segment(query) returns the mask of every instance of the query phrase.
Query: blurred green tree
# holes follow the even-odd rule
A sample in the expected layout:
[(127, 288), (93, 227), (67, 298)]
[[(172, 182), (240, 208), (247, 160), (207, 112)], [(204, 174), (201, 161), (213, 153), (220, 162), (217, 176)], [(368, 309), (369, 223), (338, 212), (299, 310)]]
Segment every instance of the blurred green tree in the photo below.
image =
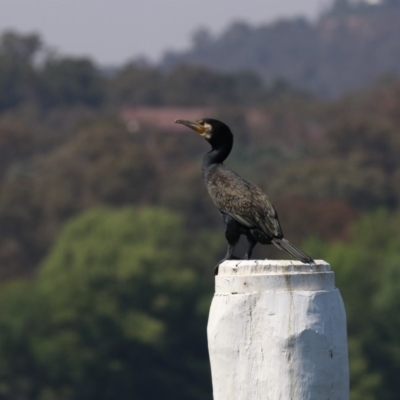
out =
[(398, 340), (398, 334), (400, 327), (399, 303), (400, 293), (400, 213), (393, 214), (382, 210), (365, 216), (355, 225), (351, 239), (333, 244), (327, 244), (318, 239), (310, 239), (304, 248), (316, 258), (323, 258), (329, 261), (335, 271), (337, 287), (341, 290), (346, 309), (348, 326), (351, 375), (351, 400), (397, 400), (400, 389), (400, 383), (397, 378), (400, 367), (400, 344)]
[(244, 105), (255, 104), (258, 99), (260, 99), (264, 89), (261, 79), (252, 73), (246, 72), (231, 74), (224, 74), (200, 67), (186, 65), (188, 66), (179, 66), (170, 72), (165, 79), (163, 91), (165, 104), (173, 104), (185, 106), (218, 106), (222, 104), (227, 105)]
[[(283, 168), (277, 175), (272, 184), (272, 190), (281, 195), (295, 195), (327, 199), (340, 199), (347, 202), (359, 210), (371, 211), (380, 206), (395, 208), (400, 203), (397, 179), (400, 168), (398, 155), (400, 150), (400, 142), (397, 132), (397, 124), (385, 116), (371, 116), (355, 111), (349, 114), (336, 110), (347, 102), (339, 102), (330, 108), (325, 118), (325, 131), (319, 141), (314, 144), (314, 153), (306, 160), (290, 164)], [(329, 119), (334, 120), (333, 124)]]
[(159, 193), (159, 182), (155, 167), (151, 156), (146, 149), (138, 145), (123, 125), (113, 120), (103, 120), (83, 127), (54, 151), (32, 162), (33, 186), (31, 197), (43, 219), (37, 240), (39, 246), (47, 249), (53, 242), (55, 237), (63, 225), (66, 219), (87, 208), (100, 204), (106, 204), (115, 206), (131, 204), (146, 204), (154, 202)]
[(34, 61), (42, 47), (41, 39), (35, 34), (22, 35), (9, 31), (0, 36), (0, 111), (16, 106), (24, 102), (34, 100), (39, 80), (34, 67)]
[(4, 277), (26, 273), (26, 266), (36, 264), (43, 255), (34, 245), (34, 238), (37, 227), (43, 222), (38, 214), (38, 209), (32, 198), (33, 188), (31, 170), (31, 159), (41, 155), (52, 147), (52, 142), (47, 133), (39, 129), (30, 127), (15, 118), (1, 117), (0, 122), (0, 276)]
[(150, 67), (143, 67), (134, 63), (129, 63), (120, 69), (116, 75), (108, 81), (107, 88), (110, 103), (116, 105), (146, 105), (157, 106), (163, 103), (162, 87), (163, 77), (159, 69)]
[(102, 104), (104, 100), (104, 79), (102, 78), (98, 69), (90, 59), (82, 58), (83, 59), (73, 58), (48, 58), (40, 71), (41, 83), (42, 85), (39, 97), (44, 106), (48, 108), (56, 106), (86, 105), (91, 106), (98, 106)]
[(359, 210), (372, 210), (381, 205), (390, 205), (392, 199), (390, 188), (388, 184), (388, 178), (379, 167), (362, 165), (356, 160), (348, 160), (345, 162), (338, 158), (332, 158), (330, 159), (305, 161), (301, 163), (290, 165), (282, 169), (273, 181), (271, 190), (275, 193), (281, 196), (302, 196), (317, 199), (340, 199), (348, 202)]
[(2, 289), (0, 311), (0, 390), (4, 399), (24, 398), (35, 399), (147, 399), (152, 398), (196, 400), (211, 398), (210, 380), (205, 331), (209, 303), (211, 299), (212, 269), (216, 248), (212, 235), (199, 235), (198, 240), (188, 243), (180, 217), (161, 209), (139, 209), (125, 208), (118, 211), (100, 208), (89, 211), (68, 223), (52, 251), (45, 261), (34, 284), (10, 284)]

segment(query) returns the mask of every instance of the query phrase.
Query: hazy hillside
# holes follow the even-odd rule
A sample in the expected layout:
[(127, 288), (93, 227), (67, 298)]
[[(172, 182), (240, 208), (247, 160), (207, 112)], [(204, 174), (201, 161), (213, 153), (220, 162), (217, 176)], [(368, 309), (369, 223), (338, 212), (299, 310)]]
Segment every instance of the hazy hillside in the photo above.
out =
[(258, 73), (269, 83), (277, 79), (283, 78), (298, 87), (302, 87), (320, 95), (328, 97), (335, 97), (344, 93), (364, 86), (385, 75), (399, 74), (400, 68), (400, 2), (396, 0), (387, 0), (375, 5), (364, 3), (353, 4), (345, 0), (336, 0), (334, 6), (315, 23), (300, 19), (282, 21), (257, 27), (238, 22), (233, 24), (219, 37), (213, 37), (205, 30), (199, 30), (193, 37), (193, 45), (189, 51), (181, 53), (169, 53), (164, 57), (163, 66), (169, 68), (181, 64), (198, 64), (222, 71), (252, 70)]

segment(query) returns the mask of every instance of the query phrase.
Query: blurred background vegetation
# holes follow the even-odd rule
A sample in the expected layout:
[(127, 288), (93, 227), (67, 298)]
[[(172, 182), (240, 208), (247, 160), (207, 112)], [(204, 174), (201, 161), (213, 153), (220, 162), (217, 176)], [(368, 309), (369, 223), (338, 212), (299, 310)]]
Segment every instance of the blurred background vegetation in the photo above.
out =
[[(112, 70), (102, 68), (89, 59), (54, 55), (38, 35), (4, 31), (0, 37), (0, 334), (0, 399), (38, 400), (141, 399), (211, 400), (211, 385), (206, 338), (207, 316), (213, 290), (213, 267), (225, 252), (223, 225), (201, 182), (200, 163), (208, 144), (172, 123), (175, 118), (191, 119), (211, 116), (229, 123), (235, 135), (235, 147), (228, 164), (266, 190), (277, 207), (286, 236), (315, 257), (330, 261), (347, 308), (351, 370), (351, 400), (396, 400), (400, 391), (400, 164), (400, 66), (399, 27), (399, 1), (384, 1), (378, 6), (354, 5), (338, 0), (315, 24), (292, 20), (257, 28), (234, 23), (219, 39), (199, 30), (190, 52), (167, 55), (159, 66), (137, 60)], [(255, 251), (256, 258), (284, 256), (260, 245)], [(306, 56), (304, 45), (315, 52), (314, 58)], [(242, 63), (228, 61), (227, 54)]]

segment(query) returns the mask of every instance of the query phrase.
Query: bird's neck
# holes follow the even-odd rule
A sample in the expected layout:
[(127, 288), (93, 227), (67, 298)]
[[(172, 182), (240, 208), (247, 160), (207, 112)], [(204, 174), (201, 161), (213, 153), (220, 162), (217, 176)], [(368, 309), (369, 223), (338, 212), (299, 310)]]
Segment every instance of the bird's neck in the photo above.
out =
[(215, 164), (221, 164), (227, 158), (231, 151), (232, 147), (232, 143), (228, 143), (218, 147), (213, 147), (209, 152), (205, 154), (204, 159), (203, 157), (202, 169), (206, 169), (211, 166)]

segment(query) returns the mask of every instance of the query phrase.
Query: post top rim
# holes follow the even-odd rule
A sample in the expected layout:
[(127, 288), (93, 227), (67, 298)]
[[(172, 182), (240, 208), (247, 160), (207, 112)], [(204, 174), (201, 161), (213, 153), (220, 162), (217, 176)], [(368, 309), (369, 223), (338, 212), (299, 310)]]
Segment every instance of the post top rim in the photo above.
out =
[(295, 260), (275, 260), (265, 259), (263, 260), (228, 260), (220, 264), (218, 276), (247, 275), (262, 275), (285, 274), (320, 273), (329, 272), (331, 271), (330, 264), (323, 260), (315, 260), (315, 264), (308, 264)]

